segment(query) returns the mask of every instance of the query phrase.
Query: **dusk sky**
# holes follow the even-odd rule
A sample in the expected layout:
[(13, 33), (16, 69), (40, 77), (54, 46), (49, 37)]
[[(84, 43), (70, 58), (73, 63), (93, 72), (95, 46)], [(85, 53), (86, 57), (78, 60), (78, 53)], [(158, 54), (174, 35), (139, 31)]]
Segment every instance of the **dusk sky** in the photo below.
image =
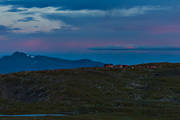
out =
[(68, 59), (90, 59), (100, 61), (107, 63), (122, 64), (136, 64), (150, 62), (180, 62), (180, 0), (0, 0), (0, 56), (11, 54), (12, 52), (19, 51), (37, 55), (38, 54)]

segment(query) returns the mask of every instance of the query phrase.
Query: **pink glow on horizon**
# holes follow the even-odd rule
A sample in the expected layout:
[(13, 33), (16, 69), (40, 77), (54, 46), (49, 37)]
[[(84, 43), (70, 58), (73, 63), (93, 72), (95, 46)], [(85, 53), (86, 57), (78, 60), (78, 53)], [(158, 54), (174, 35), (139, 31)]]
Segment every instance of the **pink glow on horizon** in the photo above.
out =
[(91, 48), (99, 48), (113, 47), (120, 47), (129, 49), (133, 49), (140, 46), (164, 46), (162, 45), (166, 46), (177, 47), (179, 46), (179, 40), (177, 39), (173, 39), (173, 41), (169, 41), (165, 39), (163, 39), (163, 43), (160, 39), (156, 40), (146, 39), (146, 41), (141, 41), (139, 40), (138, 42), (134, 41), (130, 42), (123, 42), (120, 40), (112, 40), (107, 41), (97, 40), (86, 40), (82, 41), (76, 40), (78, 41), (72, 40), (61, 40), (41, 38), (34, 38), (36, 39), (17, 40), (2, 40), (2, 43), (4, 44), (0, 44), (0, 51), (20, 51), (39, 52), (60, 52), (64, 53), (77, 52), (90, 52), (92, 51), (88, 49)]
[(36, 49), (42, 45), (43, 44), (41, 40), (37, 39), (35, 40), (25, 41), (20, 44), (23, 46), (29, 48)]
[[(85, 52), (89, 51), (88, 48), (103, 46), (108, 46), (119, 45), (122, 43), (118, 42), (110, 42), (112, 41), (106, 42), (102, 42), (96, 41), (98, 42), (84, 41), (80, 41), (82, 42), (76, 41), (63, 41), (51, 40), (36, 38), (38, 39), (33, 39), (22, 41), (21, 40), (14, 42), (16, 43), (10, 42), (12, 43), (8, 42), (8, 46), (12, 46), (10, 47), (12, 50), (21, 51), (40, 52), (76, 52), (74, 51), (81, 52)], [(5, 50), (6, 50), (6, 48), (0, 45), (1, 48)]]
[(153, 34), (162, 34), (175, 33), (180, 33), (180, 24), (173, 24), (171, 25), (157, 26), (155, 26), (151, 29)]
[(133, 49), (137, 47), (132, 46), (128, 46), (125, 48), (129, 49)]
[(0, 35), (0, 40), (6, 40), (8, 39), (4, 36)]

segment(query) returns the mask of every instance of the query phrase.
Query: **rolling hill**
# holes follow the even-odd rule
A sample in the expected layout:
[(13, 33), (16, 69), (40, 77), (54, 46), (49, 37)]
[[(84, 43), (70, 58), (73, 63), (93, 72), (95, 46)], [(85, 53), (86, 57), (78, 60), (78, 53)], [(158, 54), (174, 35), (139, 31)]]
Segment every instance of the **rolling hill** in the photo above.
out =
[[(128, 69), (130, 68), (122, 69), (86, 68), (63, 70), (34, 71), (32, 72), (22, 72), (4, 75), (0, 75), (0, 114), (23, 114), (38, 113), (36, 114), (45, 113), (54, 113), (71, 112), (79, 116), (80, 115), (88, 114), (83, 117), (76, 120), (79, 120), (107, 120), (106, 118), (113, 120), (123, 120), (122, 115), (128, 116), (127, 120), (131, 119), (138, 120), (178, 120), (180, 112), (180, 64), (162, 63), (164, 64), (154, 64), (159, 67), (156, 69), (143, 68), (144, 65), (138, 65), (136, 69)], [(91, 116), (99, 114), (97, 118)], [(75, 118), (70, 120), (75, 120)]]

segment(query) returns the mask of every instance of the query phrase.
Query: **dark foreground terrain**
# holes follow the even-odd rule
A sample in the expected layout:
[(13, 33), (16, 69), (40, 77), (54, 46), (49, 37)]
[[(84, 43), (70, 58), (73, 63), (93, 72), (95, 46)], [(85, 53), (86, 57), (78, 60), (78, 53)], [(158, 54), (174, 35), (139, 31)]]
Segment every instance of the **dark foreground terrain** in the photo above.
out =
[[(120, 69), (90, 68), (84, 68), (72, 70), (38, 71), (40, 72), (24, 72), (4, 75), (0, 75), (0, 114), (46, 114), (52, 113), (54, 114), (67, 112), (71, 115), (67, 117), (46, 117), (42, 120), (118, 120), (180, 120), (180, 64), (158, 63), (160, 64), (153, 64), (158, 67), (154, 69), (144, 67), (151, 64), (143, 65), (139, 65), (134, 69), (127, 68), (122, 70)], [(15, 120), (40, 120), (40, 118), (32, 117), (34, 118), (13, 118)], [(0, 118), (4, 120), (12, 120), (12, 118), (7, 118)]]

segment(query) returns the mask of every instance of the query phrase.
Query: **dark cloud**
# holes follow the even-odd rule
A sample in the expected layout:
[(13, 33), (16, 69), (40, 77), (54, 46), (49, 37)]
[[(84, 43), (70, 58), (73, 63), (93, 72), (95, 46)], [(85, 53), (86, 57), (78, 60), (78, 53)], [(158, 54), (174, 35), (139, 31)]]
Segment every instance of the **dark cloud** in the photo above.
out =
[(18, 22), (25, 22), (36, 21), (35, 18), (31, 17), (26, 17), (26, 18), (18, 20)]
[(56, 7), (61, 7), (65, 9), (79, 10), (80, 9), (103, 9), (103, 10), (119, 8), (126, 8), (134, 6), (151, 5), (178, 5), (180, 2), (179, 0), (143, 0), (7, 0), (3, 0), (1, 3), (1, 4), (12, 5), (27, 7), (27, 8), (34, 7), (47, 7), (51, 6)]
[(11, 8), (13, 9), (8, 10), (8, 12), (20, 12), (24, 10), (20, 10), (16, 8)]
[(9, 32), (13, 29), (11, 29), (5, 26), (1, 25), (0, 26), (0, 34), (4, 34)]
[(12, 28), (2, 25), (0, 25), (0, 35), (8, 35), (8, 37), (11, 33), (12, 35), (12, 31), (17, 30), (22, 30), (19, 28)]
[(18, 6), (12, 6), (11, 9), (8, 10), (8, 12), (22, 12), (27, 10), (24, 9), (19, 9)]

